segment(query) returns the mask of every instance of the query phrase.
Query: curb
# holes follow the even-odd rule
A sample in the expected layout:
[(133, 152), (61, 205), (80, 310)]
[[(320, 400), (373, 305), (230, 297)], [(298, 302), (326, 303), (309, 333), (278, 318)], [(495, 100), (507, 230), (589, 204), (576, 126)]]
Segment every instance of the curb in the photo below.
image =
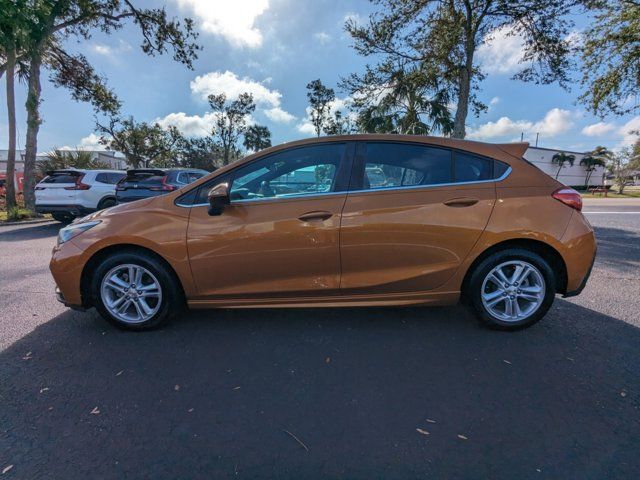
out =
[(27, 225), (38, 224), (43, 223), (52, 222), (55, 220), (51, 219), (36, 219), (32, 220), (15, 221), (11, 222), (0, 222), (0, 227), (5, 226)]

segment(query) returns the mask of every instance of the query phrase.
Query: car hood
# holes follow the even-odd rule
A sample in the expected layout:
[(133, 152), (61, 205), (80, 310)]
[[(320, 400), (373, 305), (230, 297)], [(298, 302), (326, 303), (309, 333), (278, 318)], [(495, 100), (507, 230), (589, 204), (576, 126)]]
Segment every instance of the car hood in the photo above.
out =
[(138, 211), (146, 207), (154, 201), (161, 197), (151, 197), (128, 203), (118, 205), (96, 212), (84, 217), (80, 218), (72, 223), (80, 223), (88, 221), (103, 219), (111, 216)]

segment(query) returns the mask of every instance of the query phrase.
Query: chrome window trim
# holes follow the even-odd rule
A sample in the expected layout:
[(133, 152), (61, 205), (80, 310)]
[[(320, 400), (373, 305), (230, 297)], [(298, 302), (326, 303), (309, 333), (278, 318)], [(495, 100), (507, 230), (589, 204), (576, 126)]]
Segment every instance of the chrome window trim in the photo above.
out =
[[(506, 179), (512, 173), (512, 167), (509, 166), (503, 175), (495, 179), (463, 182), (456, 182), (428, 185), (401, 186), (399, 187), (387, 187), (372, 189), (348, 190), (337, 192), (330, 192), (294, 195), (287, 197), (277, 197), (261, 198), (237, 200), (231, 201), (231, 204), (241, 204), (268, 201), (279, 201), (302, 198), (309, 198), (336, 195), (341, 195), (357, 193), (364, 193), (387, 192), (410, 190), (428, 189), (435, 188), (462, 185), (497, 183)], [(194, 207), (209, 206), (208, 203), (195, 204), (191, 205), (187, 205), (176, 203), (177, 206), (188, 208)]]

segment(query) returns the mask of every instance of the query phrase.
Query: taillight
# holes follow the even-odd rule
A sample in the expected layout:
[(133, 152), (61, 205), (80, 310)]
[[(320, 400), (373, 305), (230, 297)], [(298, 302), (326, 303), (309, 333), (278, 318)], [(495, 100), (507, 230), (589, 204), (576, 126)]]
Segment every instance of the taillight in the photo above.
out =
[(164, 176), (161, 181), (161, 186), (159, 187), (150, 187), (149, 190), (154, 191), (172, 191), (176, 190), (176, 186), (168, 185), (166, 182), (168, 178), (168, 176)]
[(84, 174), (83, 174), (76, 177), (75, 184), (73, 187), (65, 187), (65, 190), (87, 190), (91, 188), (91, 186), (82, 182), (83, 177), (84, 179)]
[(582, 199), (579, 193), (573, 189), (566, 187), (562, 187), (555, 191), (552, 195), (553, 198), (576, 210), (581, 211), (582, 207)]

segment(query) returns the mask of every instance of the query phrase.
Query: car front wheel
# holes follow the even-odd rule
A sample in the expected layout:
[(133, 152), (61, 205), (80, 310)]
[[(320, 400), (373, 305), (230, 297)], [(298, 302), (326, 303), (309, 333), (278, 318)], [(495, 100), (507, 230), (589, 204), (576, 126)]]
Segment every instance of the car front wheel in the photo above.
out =
[(469, 292), (476, 315), (484, 323), (492, 328), (504, 330), (515, 330), (528, 327), (542, 319), (551, 306), (555, 297), (556, 285), (554, 273), (548, 263), (537, 253), (522, 249), (508, 249), (491, 255), (479, 264), (472, 273), (469, 284)]
[(130, 330), (145, 330), (158, 327), (174, 314), (182, 304), (180, 291), (175, 278), (164, 264), (153, 256), (144, 252), (126, 252), (109, 256), (99, 265), (93, 278), (92, 289), (95, 306), (102, 316), (111, 323), (120, 328)]

